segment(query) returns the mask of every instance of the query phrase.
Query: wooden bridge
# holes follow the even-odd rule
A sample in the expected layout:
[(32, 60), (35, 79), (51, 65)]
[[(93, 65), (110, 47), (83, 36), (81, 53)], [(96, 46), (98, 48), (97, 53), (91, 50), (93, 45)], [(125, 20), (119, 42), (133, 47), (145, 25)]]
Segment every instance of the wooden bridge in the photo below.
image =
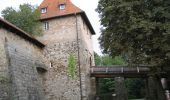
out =
[(123, 65), (117, 65), (113, 66), (92, 66), (91, 69), (91, 77), (101, 78), (105, 78), (118, 77), (133, 78), (147, 78), (148, 76), (148, 74), (150, 70), (148, 66), (142, 65), (141, 65), (137, 67), (128, 67), (127, 65), (121, 66)]
[[(169, 92), (167, 89), (168, 89), (167, 84), (169, 84), (168, 81), (165, 80), (165, 78), (169, 78), (166, 76), (168, 75), (166, 74), (170, 72), (169, 70), (167, 70), (164, 72), (160, 72), (162, 78), (160, 78), (160, 80), (161, 84), (160, 84), (158, 80), (155, 81), (152, 75), (151, 77), (149, 74), (151, 70), (150, 71), (150, 67), (152, 67), (154, 66), (142, 65), (137, 66), (129, 67), (126, 65), (115, 65), (111, 66), (91, 66), (91, 70), (90, 68), (91, 74), (90, 72), (91, 77), (95, 77), (96, 79), (96, 87), (100, 86), (99, 85), (98, 82), (98, 78), (112, 78), (116, 77), (133, 78), (145, 78), (146, 80), (146, 86), (147, 96), (148, 94), (147, 98), (154, 98), (156, 97), (151, 97), (150, 92), (152, 88), (147, 88), (149, 87), (149, 83), (154, 82), (155, 82), (156, 86), (161, 85), (163, 85), (159, 87), (161, 87), (165, 90), (165, 94), (162, 91), (161, 93), (159, 88), (158, 90), (158, 87), (157, 88), (155, 93), (159, 93), (160, 92), (162, 96), (162, 98), (164, 94), (167, 98), (166, 99), (166, 100), (170, 100), (169, 97), (170, 97)], [(154, 94), (156, 95), (160, 98), (161, 98), (160, 94)], [(164, 80), (164, 81), (162, 80), (163, 78)]]

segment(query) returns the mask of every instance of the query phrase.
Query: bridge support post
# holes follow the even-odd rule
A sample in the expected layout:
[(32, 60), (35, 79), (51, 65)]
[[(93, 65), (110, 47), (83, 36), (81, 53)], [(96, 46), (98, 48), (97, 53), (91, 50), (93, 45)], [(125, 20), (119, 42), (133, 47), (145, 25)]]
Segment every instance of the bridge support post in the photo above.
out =
[(98, 96), (100, 92), (100, 87), (99, 78), (96, 78), (96, 96)]
[(149, 90), (149, 86), (148, 81), (150, 80), (146, 79), (145, 80), (145, 94), (146, 92), (145, 96), (146, 100), (150, 100), (149, 97), (150, 96), (149, 93), (150, 93)]
[(165, 95), (165, 93), (162, 86), (160, 78), (154, 76), (150, 76), (148, 79), (149, 94), (149, 100), (166, 100)]
[(125, 86), (124, 79), (123, 77), (115, 77), (115, 90), (116, 96), (115, 97), (116, 99), (114, 100), (128, 100), (127, 90)]
[(90, 81), (91, 81), (91, 82), (90, 86), (91, 85), (90, 89), (91, 87), (90, 99), (88, 100), (95, 100), (96, 90), (97, 89), (96, 84), (96, 78), (94, 77), (92, 77)]

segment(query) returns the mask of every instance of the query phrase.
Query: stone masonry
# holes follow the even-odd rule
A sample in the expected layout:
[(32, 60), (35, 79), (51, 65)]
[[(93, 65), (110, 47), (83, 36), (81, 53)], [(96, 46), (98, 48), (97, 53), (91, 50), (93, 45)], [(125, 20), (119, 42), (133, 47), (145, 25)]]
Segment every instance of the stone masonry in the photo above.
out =
[(1, 58), (0, 63), (1, 61), (0, 70), (0, 100), (44, 100), (44, 96), (42, 79), (38, 74), (38, 67), (43, 66), (45, 66), (45, 60), (42, 53), (42, 50), (33, 44), (24, 39), (5, 29), (1, 28), (0, 31), (1, 36), (0, 37), (0, 47), (1, 53), (0, 51)]
[[(80, 84), (78, 60), (78, 46), (79, 44), (79, 49), (80, 55), (79, 55), (81, 71), (82, 97), (83, 95), (84, 100), (89, 100), (94, 94), (95, 93), (91, 91), (96, 91), (91, 87), (90, 70), (90, 66), (94, 65), (93, 53), (92, 46), (91, 34), (83, 20), (80, 15), (76, 15), (78, 16), (69, 16), (61, 18), (48, 20), (49, 26), (49, 30), (45, 30), (44, 33), (43, 37), (39, 37), (39, 40), (43, 41), (46, 45), (44, 52), (45, 56), (51, 63), (49, 67), (48, 66), (48, 70), (45, 83), (45, 92), (47, 96), (47, 100), (80, 100)], [(74, 54), (76, 59), (77, 59), (77, 67), (76, 74), (77, 72), (77, 77), (73, 80), (69, 78), (67, 73), (68, 61), (69, 54)], [(78, 42), (77, 39), (77, 32), (78, 34)]]
[[(35, 38), (30, 36), (25, 32), (8, 22), (0, 18), (0, 81), (0, 100), (94, 100), (95, 90), (95, 81), (90, 76), (90, 67), (94, 65), (94, 57), (92, 45), (92, 35), (95, 33), (85, 13), (80, 9), (75, 6), (68, 0), (52, 0), (53, 2), (54, 6), (50, 7), (55, 9), (55, 5), (54, 3), (58, 3), (60, 1), (65, 2), (66, 8), (63, 12), (58, 10), (57, 13), (62, 15), (52, 18), (46, 18), (50, 16), (43, 15), (45, 16), (43, 17), (48, 19), (40, 19), (44, 28), (44, 23), (48, 23), (48, 29), (43, 31), (43, 35)], [(70, 54), (73, 54), (76, 60), (76, 77), (73, 79), (69, 77), (68, 72), (68, 59)], [(49, 4), (49, 0), (45, 0), (45, 4)], [(54, 11), (48, 13), (53, 15)], [(43, 5), (43, 7), (47, 5)]]

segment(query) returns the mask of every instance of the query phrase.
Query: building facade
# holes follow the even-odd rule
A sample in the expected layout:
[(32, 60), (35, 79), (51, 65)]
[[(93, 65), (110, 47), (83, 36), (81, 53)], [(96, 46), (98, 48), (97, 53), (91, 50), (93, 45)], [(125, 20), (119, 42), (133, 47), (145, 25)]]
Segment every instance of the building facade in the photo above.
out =
[[(92, 37), (95, 33), (84, 11), (83, 11), (74, 5), (72, 4), (70, 0), (44, 0), (41, 4), (39, 8), (41, 12), (41, 21), (43, 25), (44, 30), (43, 35), (42, 37), (39, 37), (39, 40), (43, 42), (46, 46), (44, 50), (44, 53), (47, 58), (51, 62), (50, 67), (48, 67), (45, 84), (45, 91), (48, 100), (81, 100), (81, 98), (84, 100), (89, 100), (93, 98), (94, 93), (95, 89), (91, 84), (94, 84), (92, 79), (90, 77), (90, 66), (94, 65), (94, 58), (92, 44)], [(75, 57), (77, 62), (76, 74), (76, 78), (74, 79), (70, 79), (67, 72), (68, 66), (68, 59), (70, 54), (74, 54)]]
[[(3, 19), (0, 19), (0, 60), (0, 100), (94, 100), (95, 90), (95, 80), (90, 77), (90, 67), (94, 65), (94, 57), (92, 43), (92, 37), (95, 33), (84, 11), (83, 11), (70, 2), (70, 0), (44, 0), (39, 7), (39, 9), (41, 12), (41, 16), (40, 20), (42, 23), (43, 31), (43, 35), (35, 38), (27, 34), (27, 33), (8, 22)], [(74, 56), (76, 62), (75, 77), (73, 78), (70, 77), (68, 71), (69, 58), (70, 54)]]

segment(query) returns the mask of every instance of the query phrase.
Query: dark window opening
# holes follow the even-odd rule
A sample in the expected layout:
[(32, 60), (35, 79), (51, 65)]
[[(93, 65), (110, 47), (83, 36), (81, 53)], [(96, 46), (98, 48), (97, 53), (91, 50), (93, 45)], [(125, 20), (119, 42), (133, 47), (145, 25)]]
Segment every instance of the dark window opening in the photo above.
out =
[(49, 30), (49, 22), (44, 22), (44, 30)]
[(90, 56), (90, 66), (92, 66), (92, 58)]
[(42, 14), (47, 12), (47, 8), (45, 7), (46, 8), (41, 8), (41, 12)]
[(65, 4), (60, 4), (59, 7), (60, 10), (64, 10), (65, 8)]

